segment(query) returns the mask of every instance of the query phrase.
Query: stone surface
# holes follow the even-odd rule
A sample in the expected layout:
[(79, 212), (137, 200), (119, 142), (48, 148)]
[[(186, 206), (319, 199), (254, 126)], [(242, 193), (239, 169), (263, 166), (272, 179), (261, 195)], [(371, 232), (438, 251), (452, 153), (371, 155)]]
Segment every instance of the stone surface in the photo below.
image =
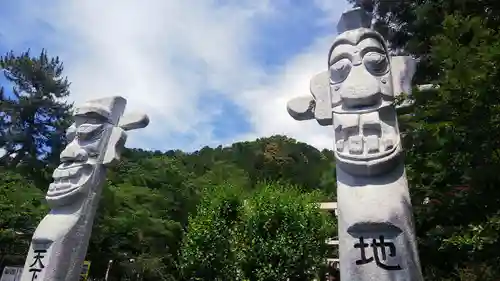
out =
[(337, 25), (337, 30), (339, 33), (343, 33), (347, 31), (352, 30), (363, 27), (366, 28), (370, 28), (372, 20), (372, 15), (360, 7), (358, 7), (347, 11), (343, 13)]
[(118, 96), (90, 101), (76, 108), (74, 114), (74, 124), (68, 128), (67, 133), (69, 143), (60, 155), (61, 163), (53, 173), (54, 182), (49, 186), (46, 198), (51, 210), (40, 223), (34, 233), (22, 274), (21, 281), (57, 281), (74, 281), (78, 280), (87, 250), (94, 218), (105, 179), (106, 167), (119, 161), (120, 153), (124, 146), (126, 139), (126, 130), (138, 129), (147, 126), (149, 121), (148, 116), (137, 114), (122, 118), (126, 105), (126, 100)]
[[(341, 281), (386, 281), (399, 280), (422, 281), (422, 277), (417, 249), (411, 203), (402, 156), (402, 148), (395, 105), (395, 98), (402, 93), (411, 94), (411, 81), (417, 64), (411, 57), (390, 57), (383, 36), (369, 28), (368, 19), (359, 7), (343, 14), (339, 24), (341, 32), (333, 43), (328, 56), (328, 70), (313, 77), (310, 90), (312, 95), (309, 99), (314, 106), (308, 109), (308, 113), (300, 116), (290, 114), (296, 120), (316, 119), (320, 125), (333, 125), (334, 133), (334, 151), (336, 162), (339, 239), (339, 250)], [(288, 103), (289, 112), (303, 111), (304, 104), (296, 103)], [(306, 102), (307, 97), (294, 99)]]

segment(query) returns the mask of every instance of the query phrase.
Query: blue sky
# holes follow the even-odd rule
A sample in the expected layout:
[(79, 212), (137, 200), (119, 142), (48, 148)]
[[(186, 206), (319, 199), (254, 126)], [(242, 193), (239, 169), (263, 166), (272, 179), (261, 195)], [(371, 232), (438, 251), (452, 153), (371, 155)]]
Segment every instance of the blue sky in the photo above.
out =
[(206, 145), (214, 146), (276, 134), (284, 134), (321, 148), (330, 148), (332, 141), (330, 131), (311, 122), (296, 122), (286, 114), (286, 100), (299, 95), (307, 95), (310, 76), (325, 69), (327, 52), (335, 33), (336, 22), (342, 12), (348, 8), (347, 0), (182, 0), (107, 0), (66, 1), (62, 0), (37, 1), (33, 0), (18, 0), (5, 2), (0, 11), (0, 53), (12, 50), (20, 52), (30, 48), (35, 55), (43, 48), (47, 48), (49, 55), (60, 56), (65, 65), (65, 73), (71, 82), (71, 100), (78, 103), (87, 99), (120, 94), (129, 100), (128, 110), (147, 112), (152, 122), (147, 129), (131, 132), (127, 146), (161, 150), (178, 149), (193, 151)]

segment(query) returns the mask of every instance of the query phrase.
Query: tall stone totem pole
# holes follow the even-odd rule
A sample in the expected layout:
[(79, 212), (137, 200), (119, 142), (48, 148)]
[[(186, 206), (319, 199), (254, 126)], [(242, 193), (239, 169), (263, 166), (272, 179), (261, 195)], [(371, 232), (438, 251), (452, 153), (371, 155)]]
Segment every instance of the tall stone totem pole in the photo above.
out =
[(411, 82), (415, 69), (415, 61), (410, 57), (390, 55), (384, 38), (371, 27), (372, 17), (361, 8), (354, 8), (342, 14), (338, 27), (339, 34), (334, 41), (328, 55), (328, 70), (319, 74), (312, 78), (310, 88), (312, 96), (295, 98), (288, 103), (288, 112), (296, 120), (316, 119), (321, 126), (334, 126), (334, 151), (336, 160), (338, 215), (339, 257), (341, 281), (423, 281), (417, 249), (412, 210), (402, 155), (402, 148), (394, 100), (401, 92), (409, 93), (411, 89)]
[(78, 281), (82, 266), (87, 250), (95, 214), (106, 177), (106, 168), (119, 160), (120, 153), (124, 146), (127, 135), (125, 131), (146, 127), (150, 121), (146, 115), (126, 115), (122, 118), (126, 105), (126, 99), (117, 96), (90, 101), (77, 108), (74, 113), (74, 123), (67, 131), (68, 145), (61, 154), (61, 164), (53, 173), (54, 182), (49, 186), (46, 198), (51, 210), (40, 223), (34, 233), (22, 274), (21, 281)]

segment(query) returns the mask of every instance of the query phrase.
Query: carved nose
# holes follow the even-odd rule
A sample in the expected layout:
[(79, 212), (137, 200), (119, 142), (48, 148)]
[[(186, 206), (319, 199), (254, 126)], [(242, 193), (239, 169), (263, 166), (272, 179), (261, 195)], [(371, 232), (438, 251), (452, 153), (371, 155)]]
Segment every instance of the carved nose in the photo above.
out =
[(340, 95), (343, 102), (346, 107), (365, 107), (375, 105), (379, 102), (381, 98), (380, 93), (381, 92), (379, 82), (377, 79), (367, 73), (362, 73), (361, 71), (356, 73), (351, 73), (352, 77), (349, 77), (343, 84), (340, 90)]
[(73, 142), (72, 142), (62, 151), (60, 156), (61, 160), (61, 162), (85, 162), (88, 160), (88, 156), (87, 152), (83, 149), (81, 148)]
[(353, 88), (346, 89), (345, 93), (342, 97), (344, 104), (348, 107), (356, 108), (361, 107), (366, 107), (376, 105), (379, 100), (381, 96), (377, 92), (364, 87), (351, 87)]

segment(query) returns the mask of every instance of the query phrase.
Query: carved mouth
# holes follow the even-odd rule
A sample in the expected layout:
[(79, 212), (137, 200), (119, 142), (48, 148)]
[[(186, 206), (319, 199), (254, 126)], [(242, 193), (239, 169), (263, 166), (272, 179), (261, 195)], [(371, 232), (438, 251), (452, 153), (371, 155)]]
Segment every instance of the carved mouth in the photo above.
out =
[(50, 184), (47, 194), (47, 197), (51, 198), (55, 198), (72, 193), (80, 188), (90, 177), (92, 170), (92, 165), (88, 164), (61, 164), (53, 173), (54, 182)]
[(357, 160), (366, 160), (377, 159), (382, 158), (389, 155), (395, 151), (397, 147), (391, 139), (380, 138), (376, 136), (362, 137), (364, 136), (352, 136), (347, 141), (341, 140), (337, 141), (336, 146), (336, 151), (339, 156), (346, 159)]
[(335, 131), (335, 152), (338, 157), (344, 160), (359, 161), (367, 161), (386, 157), (394, 153), (400, 145), (400, 139), (393, 124), (388, 124), (387, 121), (380, 118), (379, 111), (365, 113), (361, 114), (355, 112), (348, 114), (334, 114), (336, 128)]
[(339, 114), (361, 114), (368, 113), (380, 110), (382, 108), (394, 105), (393, 104), (393, 99), (381, 93), (377, 93), (372, 95), (367, 98), (360, 99), (348, 98), (342, 98), (338, 97), (336, 102), (334, 98), (332, 109), (333, 112)]

